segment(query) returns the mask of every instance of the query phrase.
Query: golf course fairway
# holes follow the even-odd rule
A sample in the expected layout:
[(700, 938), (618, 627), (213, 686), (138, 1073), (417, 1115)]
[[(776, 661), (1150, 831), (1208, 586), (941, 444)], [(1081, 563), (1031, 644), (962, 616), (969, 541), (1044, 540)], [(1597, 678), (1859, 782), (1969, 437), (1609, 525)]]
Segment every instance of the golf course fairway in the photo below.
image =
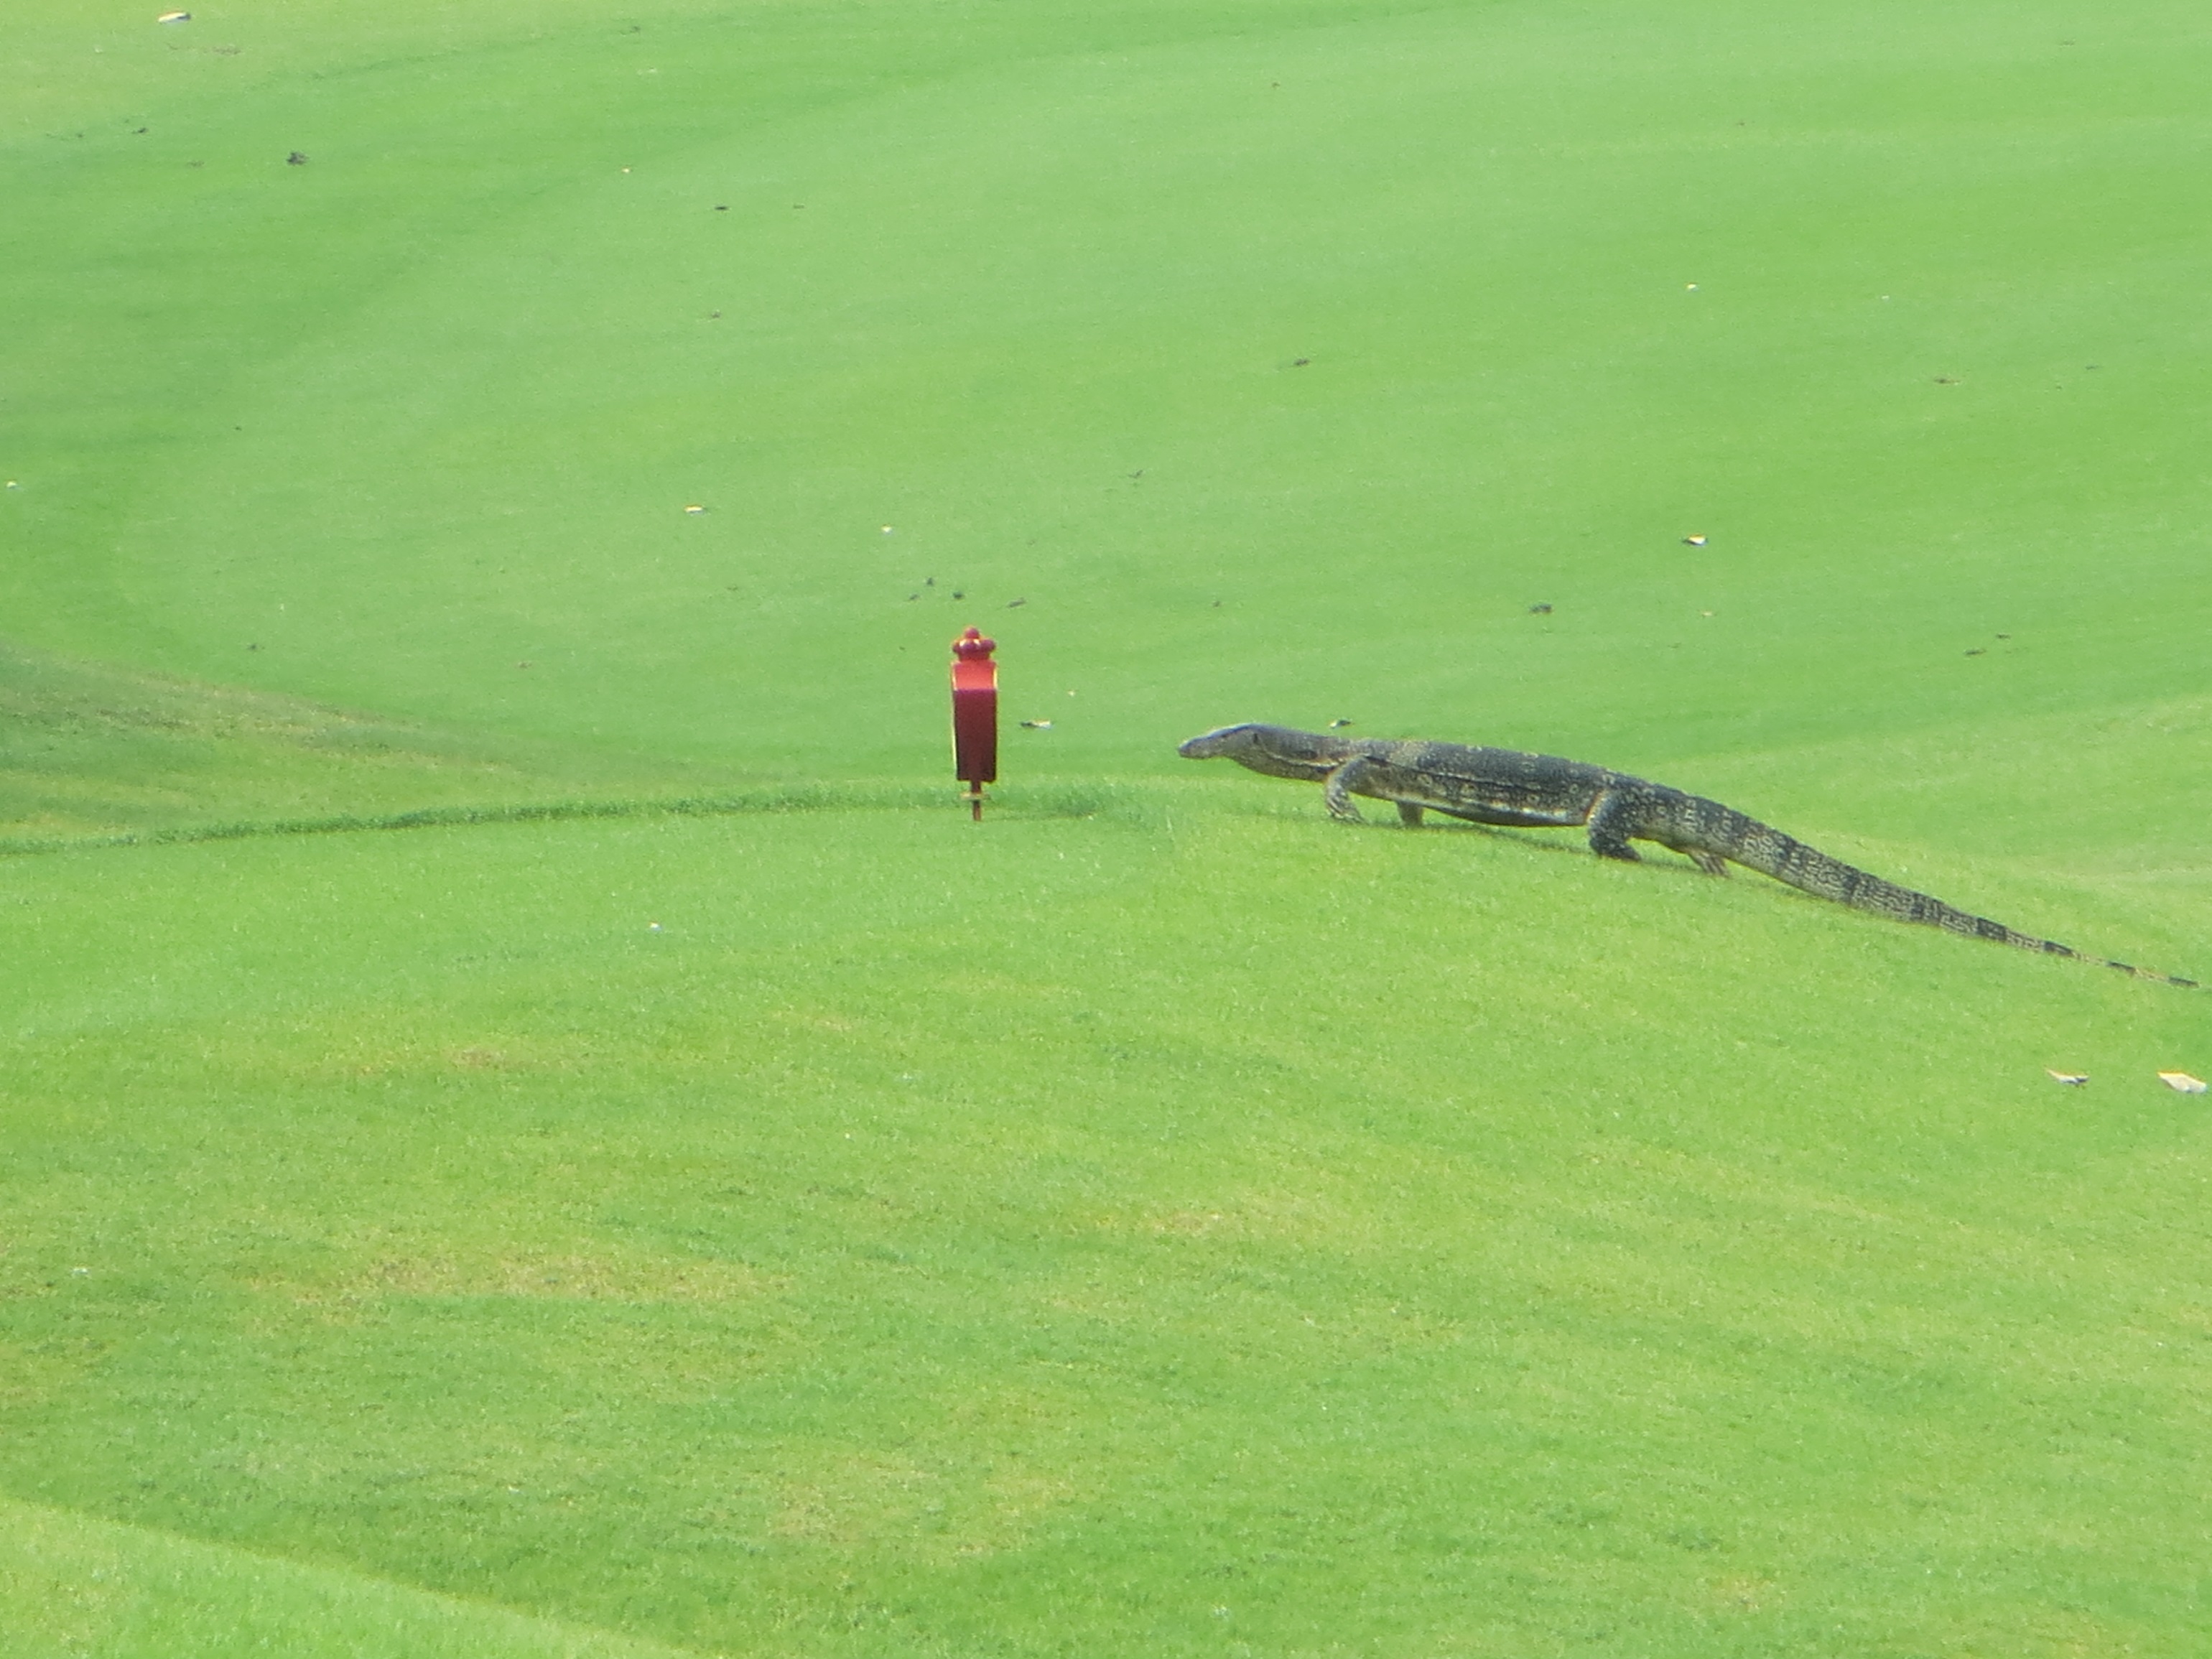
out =
[[(173, 21), (106, 0), (9, 0), (0, 37), (0, 1652), (15, 1656), (1222, 1659), (2052, 1659), (2212, 1649), (2212, 1106), (2159, 1075), (2212, 1076), (2212, 994), (1903, 926), (1664, 854), (1604, 863), (1572, 832), (1331, 823), (1316, 789), (1176, 758), (1179, 739), (1246, 719), (1565, 754), (1719, 799), (1856, 866), (2087, 954), (2212, 982), (2211, 12), (2173, 0), (1456, 0), (225, 1)], [(977, 827), (948, 775), (946, 643), (971, 623), (1000, 641), (1003, 779)]]

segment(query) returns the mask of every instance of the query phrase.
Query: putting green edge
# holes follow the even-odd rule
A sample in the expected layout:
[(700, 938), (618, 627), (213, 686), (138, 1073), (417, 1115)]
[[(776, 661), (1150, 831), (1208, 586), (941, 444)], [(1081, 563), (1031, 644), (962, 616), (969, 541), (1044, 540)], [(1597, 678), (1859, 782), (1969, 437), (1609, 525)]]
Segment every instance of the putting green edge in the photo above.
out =
[(0, 1498), (0, 1644), (17, 1659), (95, 1651), (113, 1659), (184, 1659), (250, 1651), (416, 1659), (466, 1655), (477, 1659), (648, 1659), (690, 1651), (527, 1616), (325, 1566), (306, 1565)]

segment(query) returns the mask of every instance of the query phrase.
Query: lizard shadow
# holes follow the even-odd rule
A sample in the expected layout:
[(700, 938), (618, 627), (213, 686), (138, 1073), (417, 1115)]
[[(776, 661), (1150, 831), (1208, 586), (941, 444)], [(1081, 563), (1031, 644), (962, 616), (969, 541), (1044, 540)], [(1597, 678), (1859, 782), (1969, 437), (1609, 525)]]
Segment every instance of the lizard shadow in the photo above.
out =
[[(1637, 866), (1668, 878), (1705, 883), (1723, 881), (1739, 873), (1755, 879), (1743, 884), (1747, 891), (1754, 888), (1776, 893), (1790, 902), (1808, 904), (1821, 909), (1832, 908), (1832, 902), (1745, 866), (1735, 866), (1718, 875), (1708, 874), (1688, 858), (1649, 842), (1638, 845)], [(1620, 864), (1626, 861), (1599, 859), (1583, 843), (1570, 838), (1575, 832), (1567, 827), (1553, 831), (1485, 825), (1462, 821), (1425, 823), (1413, 834), (1426, 834), (1432, 830), (1465, 832), (1559, 855), (1585, 857), (1601, 864)], [(1406, 826), (1363, 820), (1362, 827), (1370, 830), (1406, 832)]]
[[(1323, 820), (1324, 828), (1348, 830), (1361, 830), (1370, 833), (1403, 836), (1466, 835), (1540, 851), (1549, 855), (1587, 859), (1601, 863), (1626, 862), (1598, 859), (1590, 851), (1578, 826), (1560, 826), (1553, 829), (1489, 825), (1434, 815), (1416, 830), (1397, 823), (1380, 822), (1364, 817), (1357, 826)], [(1686, 858), (1655, 846), (1638, 847), (1638, 866), (1674, 878), (1693, 877), (1702, 880), (1715, 880)], [(1239, 815), (1285, 821), (1312, 822), (1309, 814), (1294, 807), (1271, 808), (1255, 806)]]
[[(1578, 830), (1566, 826), (1553, 830), (1479, 824), (1462, 821), (1425, 823), (1410, 833), (1422, 836), (1433, 833), (1465, 834), (1538, 850), (1548, 854), (1587, 859), (1597, 863), (1625, 863), (1628, 860), (1599, 859), (1580, 838)], [(1705, 880), (1714, 879), (1686, 857), (1661, 848), (1648, 845), (1638, 847), (1636, 865), (1674, 877), (1694, 877)], [(1364, 827), (1372, 830), (1409, 833), (1404, 825), (1368, 823)]]

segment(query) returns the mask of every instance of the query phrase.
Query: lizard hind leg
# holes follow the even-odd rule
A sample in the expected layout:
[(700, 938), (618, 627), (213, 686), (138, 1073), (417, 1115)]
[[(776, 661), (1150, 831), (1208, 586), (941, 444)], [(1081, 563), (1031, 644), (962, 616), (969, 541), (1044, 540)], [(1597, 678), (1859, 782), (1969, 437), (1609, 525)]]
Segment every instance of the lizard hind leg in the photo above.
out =
[(1688, 857), (1700, 871), (1710, 876), (1725, 878), (1729, 874), (1726, 860), (1722, 855), (1699, 848), (1680, 848), (1675, 849)]
[(1395, 803), (1400, 818), (1404, 826), (1409, 828), (1419, 828), (1423, 823), (1425, 807), (1413, 803), (1401, 800)]

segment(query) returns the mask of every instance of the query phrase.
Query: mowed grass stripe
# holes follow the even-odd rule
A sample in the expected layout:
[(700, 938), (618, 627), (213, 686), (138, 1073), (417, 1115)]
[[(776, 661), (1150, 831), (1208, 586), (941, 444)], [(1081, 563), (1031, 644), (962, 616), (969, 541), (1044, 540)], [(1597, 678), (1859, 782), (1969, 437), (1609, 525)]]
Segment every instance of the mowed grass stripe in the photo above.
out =
[(312, 1565), (0, 1498), (0, 1585), (5, 1585), (9, 1650), (26, 1659), (96, 1651), (108, 1659), (215, 1659), (255, 1649), (362, 1659), (678, 1659), (680, 1650), (611, 1634), (570, 1628), (322, 1565)]

